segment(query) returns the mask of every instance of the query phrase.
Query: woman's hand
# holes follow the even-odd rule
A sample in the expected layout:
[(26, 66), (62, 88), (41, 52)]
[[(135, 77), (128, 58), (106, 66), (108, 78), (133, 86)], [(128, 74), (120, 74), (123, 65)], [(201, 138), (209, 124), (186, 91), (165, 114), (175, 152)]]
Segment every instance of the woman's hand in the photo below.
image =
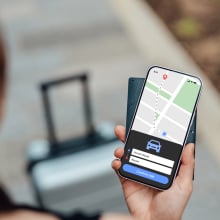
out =
[[(168, 190), (162, 191), (157, 190), (152, 188), (123, 178), (119, 176), (122, 187), (127, 205), (132, 216), (137, 219), (142, 219), (146, 220), (151, 219), (165, 219), (174, 220), (181, 219), (185, 208), (190, 197), (192, 192), (193, 186), (192, 180), (194, 167), (194, 144), (188, 144), (184, 149), (181, 162), (182, 161), (178, 175), (174, 181), (172, 186)], [(117, 148), (114, 154), (116, 158), (112, 163), (113, 169), (117, 172), (121, 165), (121, 161), (120, 160), (124, 153), (124, 148)], [(123, 142), (125, 141), (125, 128), (122, 126), (117, 126), (115, 129), (115, 133), (118, 138)]]

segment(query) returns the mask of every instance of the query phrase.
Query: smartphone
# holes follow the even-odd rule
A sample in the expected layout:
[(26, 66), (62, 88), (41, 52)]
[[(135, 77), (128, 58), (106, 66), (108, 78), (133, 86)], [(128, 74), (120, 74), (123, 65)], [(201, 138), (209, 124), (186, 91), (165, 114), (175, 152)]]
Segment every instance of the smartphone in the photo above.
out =
[(121, 160), (122, 165), (118, 172), (122, 177), (162, 190), (166, 190), (171, 186), (176, 175), (180, 162), (182, 152), (185, 145), (192, 121), (198, 102), (201, 92), (202, 82), (198, 77), (159, 66), (154, 66), (149, 69), (146, 77), (143, 86), (128, 133), (125, 144), (124, 155)]

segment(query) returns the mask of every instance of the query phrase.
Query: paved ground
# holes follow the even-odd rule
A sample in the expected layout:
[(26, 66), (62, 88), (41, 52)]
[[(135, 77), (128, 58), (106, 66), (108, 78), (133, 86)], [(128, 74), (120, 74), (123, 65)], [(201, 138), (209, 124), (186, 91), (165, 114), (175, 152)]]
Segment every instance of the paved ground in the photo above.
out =
[[(1, 177), (13, 196), (18, 201), (25, 201), (34, 203), (29, 180), (25, 173), (26, 156), (25, 155), (28, 144), (34, 139), (41, 139), (45, 137), (45, 129), (38, 86), (42, 80), (68, 75), (73, 72), (89, 70), (91, 79), (90, 85), (95, 121), (98, 125), (103, 120), (111, 120), (117, 123), (124, 123), (126, 109), (127, 77), (134, 76), (144, 75), (147, 67), (155, 59), (148, 50), (149, 60), (140, 53), (139, 49), (123, 27), (108, 1), (95, 0), (91, 1), (79, 0), (66, 0), (61, 2), (52, 0), (36, 1), (28, 1), (24, 0), (17, 3), (13, 1), (0, 1), (1, 7), (0, 12), (3, 26), (9, 49), (10, 63), (7, 100), (6, 117), (3, 124), (0, 143), (1, 147), (0, 157)], [(220, 195), (220, 178), (218, 174), (219, 164), (207, 147), (208, 143), (199, 133), (197, 147), (197, 163), (195, 181), (195, 190), (185, 214), (185, 219), (205, 219), (209, 218), (218, 219), (218, 207)], [(56, 110), (57, 122), (60, 126), (59, 135), (63, 139), (77, 133), (78, 128), (82, 128), (80, 114), (82, 109), (77, 105), (80, 94), (79, 89), (70, 87), (52, 92), (53, 103)], [(66, 106), (64, 109), (59, 106)]]

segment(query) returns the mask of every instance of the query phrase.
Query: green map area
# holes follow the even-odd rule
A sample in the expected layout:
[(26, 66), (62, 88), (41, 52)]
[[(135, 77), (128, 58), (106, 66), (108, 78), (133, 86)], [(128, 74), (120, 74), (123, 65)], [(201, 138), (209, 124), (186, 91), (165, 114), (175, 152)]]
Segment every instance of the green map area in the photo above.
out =
[(134, 122), (132, 129), (140, 132), (144, 133), (180, 144), (183, 144), (186, 136), (186, 132), (190, 122), (194, 108), (200, 93), (201, 85), (200, 80), (195, 77), (188, 75), (182, 74), (178, 74), (172, 71), (157, 70), (159, 71), (151, 71), (149, 74), (140, 103), (140, 107), (137, 111), (137, 117)]
[[(152, 90), (157, 93), (159, 89), (158, 87), (148, 82), (147, 81), (146, 87)], [(168, 100), (169, 100), (171, 96), (166, 92), (164, 90), (160, 90), (159, 95), (160, 95)]]
[(180, 91), (177, 95), (175, 99), (174, 98), (174, 103), (179, 106), (186, 110), (187, 111), (191, 113), (193, 112), (193, 110), (198, 94), (200, 87), (199, 85), (195, 83), (195, 84), (191, 82), (188, 80), (186, 80)]

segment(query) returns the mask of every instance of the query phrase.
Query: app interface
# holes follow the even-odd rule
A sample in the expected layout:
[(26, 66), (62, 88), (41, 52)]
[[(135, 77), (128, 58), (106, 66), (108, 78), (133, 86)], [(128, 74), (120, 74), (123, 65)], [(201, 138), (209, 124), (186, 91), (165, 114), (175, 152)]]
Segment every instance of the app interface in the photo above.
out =
[(126, 143), (125, 152), (125, 157), (123, 158), (121, 172), (127, 176), (130, 177), (136, 176), (136, 179), (144, 183), (148, 183), (163, 188), (163, 185), (168, 185), (175, 174), (175, 172), (186, 136), (191, 120), (194, 109), (200, 92), (201, 82), (198, 78), (176, 72), (158, 67), (154, 67), (150, 69), (143, 91), (132, 127)]
[(184, 143), (185, 136), (190, 122), (191, 117), (197, 98), (200, 88), (200, 82), (197, 78), (193, 78), (183, 74), (179, 74), (175, 72), (161, 69), (157, 68), (153, 68), (150, 72), (148, 76), (137, 113), (133, 124), (132, 129), (140, 132), (145, 133), (180, 144)]

